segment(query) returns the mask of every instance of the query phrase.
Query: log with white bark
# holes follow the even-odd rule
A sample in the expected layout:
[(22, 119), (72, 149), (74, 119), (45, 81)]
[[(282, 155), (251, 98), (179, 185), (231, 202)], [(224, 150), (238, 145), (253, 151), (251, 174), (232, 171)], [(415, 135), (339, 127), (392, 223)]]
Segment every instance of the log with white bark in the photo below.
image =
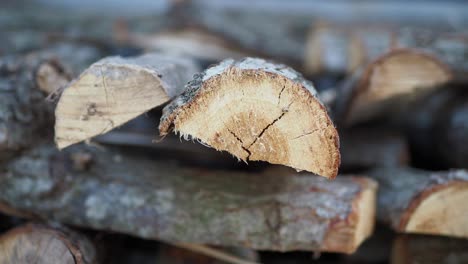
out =
[(162, 136), (173, 130), (185, 138), (194, 138), (207, 145), (221, 151), (226, 151), (245, 162), (258, 160), (290, 166), (298, 170), (305, 170), (333, 179), (337, 174), (340, 159), (338, 134), (324, 106), (319, 99), (313, 86), (297, 72), (286, 66), (255, 58), (247, 58), (239, 61), (226, 60), (196, 76), (187, 86), (185, 91), (164, 108), (159, 129)]
[(176, 242), (248, 247), (258, 249), (287, 251), (296, 250), (326, 251), (352, 253), (373, 230), (376, 186), (375, 181), (362, 177), (342, 177), (334, 181), (311, 175), (301, 175), (276, 168), (259, 173), (233, 172), (185, 167), (165, 161), (157, 161), (134, 155), (126, 155), (110, 148), (100, 151), (89, 147), (77, 146), (59, 152), (52, 145), (38, 148), (10, 163), (2, 171), (0, 179), (0, 201), (18, 210), (27, 212), (56, 221), (95, 229), (116, 231), (141, 237)]
[(58, 147), (62, 148), (88, 139), (97, 135), (105, 133), (146, 112), (155, 107), (165, 103), (182, 92), (185, 84), (191, 78), (194, 73), (198, 72), (198, 68), (192, 60), (179, 57), (153, 53), (131, 58), (111, 57), (103, 59), (93, 64), (87, 69), (65, 89), (61, 96), (55, 111), (56, 122), (55, 127), (55, 140)]
[(370, 176), (379, 182), (378, 213), (378, 219), (387, 223), (398, 232), (428, 234), (461, 237), (468, 238), (468, 222), (466, 221), (468, 210), (468, 206), (466, 200), (468, 197), (468, 173), (463, 170), (459, 170), (436, 172), (432, 172), (406, 168), (383, 168), (368, 172)]
[(366, 65), (383, 55), (396, 49), (415, 49), (433, 57), (438, 61), (446, 65), (454, 71), (464, 73), (468, 71), (467, 55), (468, 45), (468, 34), (462, 31), (444, 31), (440, 29), (413, 27), (398, 27), (394, 25), (389, 25), (372, 26), (360, 24), (337, 24), (318, 22), (312, 25), (308, 33), (305, 54), (304, 69), (307, 74), (317, 74), (322, 72), (351, 73), (360, 66)]
[(394, 240), (391, 255), (391, 264), (408, 264), (431, 263), (443, 264), (460, 263), (468, 263), (468, 253), (466, 249), (468, 248), (468, 240), (464, 239), (422, 235), (400, 235)]
[(0, 236), (0, 264), (31, 263), (45, 264), (52, 263), (75, 264), (94, 264), (98, 263), (96, 250), (93, 245), (85, 236), (69, 230), (46, 226), (46, 225), (30, 223), (13, 229)]

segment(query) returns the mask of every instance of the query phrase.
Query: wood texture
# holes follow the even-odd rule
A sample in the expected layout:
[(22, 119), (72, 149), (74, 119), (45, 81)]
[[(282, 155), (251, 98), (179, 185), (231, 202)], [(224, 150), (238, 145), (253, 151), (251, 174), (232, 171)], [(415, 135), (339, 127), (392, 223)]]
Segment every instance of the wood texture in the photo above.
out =
[(103, 59), (93, 64), (74, 81), (70, 85), (62, 94), (55, 111), (56, 120), (55, 129), (55, 140), (58, 147), (63, 148), (111, 130), (157, 106), (165, 103), (183, 91), (185, 83), (199, 70), (192, 60), (159, 54), (148, 54), (139, 57), (129, 58), (112, 57)]
[[(257, 249), (286, 251), (291, 250), (309, 250), (352, 253), (373, 230), (376, 185), (374, 181), (360, 177), (343, 177), (332, 182), (320, 177), (309, 175), (299, 175), (276, 168), (259, 173), (230, 172), (183, 167), (166, 161), (160, 162), (135, 155), (127, 155), (108, 149), (101, 151), (87, 147), (78, 147), (59, 152), (49, 145), (38, 148), (9, 164), (0, 177), (0, 201), (20, 210), (65, 223), (97, 229), (110, 230), (147, 238), (178, 242), (247, 247)], [(77, 165), (77, 155), (90, 156), (87, 166)]]
[(344, 83), (340, 91), (340, 99), (336, 107), (338, 120), (344, 125), (349, 126), (361, 122), (372, 120), (378, 117), (396, 115), (394, 114), (403, 113), (419, 98), (435, 89), (443, 87), (441, 85), (452, 79), (452, 74), (446, 66), (433, 57), (417, 50), (403, 49), (391, 51), (363, 68), (356, 71), (349, 81)]
[(70, 264), (93, 264), (98, 263), (94, 246), (87, 238), (77, 233), (68, 230), (64, 231), (59, 229), (38, 224), (31, 224), (33, 223), (17, 227), (0, 236), (0, 264), (7, 264), (29, 263), (46, 264), (53, 263)]
[(430, 172), (406, 168), (408, 169), (385, 168), (387, 169), (377, 169), (368, 174), (379, 182), (378, 213), (378, 218), (383, 221), (389, 224), (398, 232), (411, 233), (416, 233), (451, 236), (468, 238), (468, 226), (466, 220), (468, 209), (465, 201), (468, 197), (468, 173), (463, 170), (457, 170), (442, 172)]
[(435, 236), (415, 235), (400, 235), (394, 240), (391, 259), (391, 264), (416, 264), (421, 263), (436, 264), (468, 263), (468, 253), (466, 249), (468, 248), (468, 240)]
[(338, 134), (323, 105), (318, 98), (314, 87), (298, 73), (285, 65), (275, 64), (261, 59), (247, 58), (240, 61), (226, 60), (198, 75), (189, 84), (184, 92), (164, 108), (159, 128), (160, 134), (164, 136), (172, 129), (186, 139), (193, 138), (220, 151), (226, 151), (245, 162), (259, 160), (290, 166), (298, 170), (306, 170), (328, 178), (334, 178), (337, 174), (340, 159)]

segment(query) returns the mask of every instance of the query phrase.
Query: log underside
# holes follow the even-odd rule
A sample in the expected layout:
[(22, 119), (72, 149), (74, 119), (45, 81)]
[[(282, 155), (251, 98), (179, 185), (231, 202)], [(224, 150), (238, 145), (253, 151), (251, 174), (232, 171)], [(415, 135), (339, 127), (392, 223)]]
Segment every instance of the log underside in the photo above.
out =
[[(230, 246), (245, 246), (258, 249), (287, 251), (292, 250), (310, 250), (351, 253), (372, 232), (374, 218), (376, 185), (372, 180), (356, 177), (343, 177), (332, 182), (312, 175), (292, 175), (282, 170), (274, 169), (258, 174), (185, 168), (165, 162), (150, 161), (142, 157), (129, 156), (109, 149), (100, 152), (88, 147), (77, 147), (61, 153), (50, 146), (43, 146), (11, 163), (0, 178), (0, 201), (18, 210), (32, 213), (39, 216), (65, 223), (103, 230), (111, 230), (147, 238), (172, 241)], [(83, 155), (92, 159), (84, 159), (88, 166), (83, 166)]]
[(282, 65), (275, 65), (262, 60), (249, 58), (239, 62), (228, 60), (207, 70), (190, 84), (187, 90), (164, 109), (164, 114), (161, 120), (160, 129), (161, 136), (167, 134), (172, 126), (175, 132), (186, 138), (192, 137), (218, 150), (227, 151), (243, 161), (250, 161), (260, 160), (289, 166), (299, 170), (306, 170), (330, 178), (335, 178), (339, 166), (338, 135), (324, 107), (316, 97), (314, 88), (304, 81), (297, 73)]
[(134, 58), (124, 58), (116, 57), (106, 58), (92, 65), (64, 91), (57, 106), (56, 111), (55, 139), (58, 147), (63, 148), (100, 134), (105, 133), (146, 112), (155, 107), (165, 103), (181, 92), (185, 84), (198, 69), (191, 60), (159, 54), (148, 54)]
[(468, 173), (463, 170), (456, 170), (448, 172), (429, 172), (412, 169), (396, 169), (389, 168), (385, 169), (378, 169), (371, 172), (370, 176), (378, 181), (380, 186), (379, 190), (378, 215), (379, 219), (390, 224), (396, 231), (401, 232), (440, 235), (468, 238), (468, 222), (464, 220), (468, 218), (468, 206), (465, 201), (468, 195)]

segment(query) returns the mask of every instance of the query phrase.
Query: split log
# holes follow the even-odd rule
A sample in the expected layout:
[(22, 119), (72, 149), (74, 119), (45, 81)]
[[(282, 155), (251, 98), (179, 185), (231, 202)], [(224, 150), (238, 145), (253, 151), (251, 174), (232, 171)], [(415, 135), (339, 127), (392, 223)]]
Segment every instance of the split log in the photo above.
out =
[(111, 57), (103, 59), (93, 64), (74, 81), (62, 94), (56, 109), (55, 142), (60, 149), (68, 146), (107, 132), (142, 114), (155, 107), (163, 104), (182, 92), (185, 84), (198, 69), (194, 62), (188, 59), (158, 54), (149, 54), (138, 57), (131, 58)]
[(395, 167), (404, 166), (409, 164), (409, 152), (408, 145), (403, 136), (395, 132), (382, 129), (367, 127), (353, 129), (340, 132), (340, 146), (341, 160), (340, 171), (348, 171), (368, 169), (378, 167)]
[(0, 236), (0, 264), (31, 263), (45, 264), (50, 263), (79, 264), (90, 264), (97, 263), (97, 258), (95, 249), (91, 242), (81, 235), (69, 230), (62, 230), (37, 224), (29, 224), (12, 229), (6, 233)]
[(450, 83), (446, 86), (423, 97), (414, 104), (408, 114), (403, 117), (404, 124), (412, 151), (415, 158), (416, 165), (425, 168), (437, 169), (460, 168), (468, 168), (468, 84)]
[(391, 259), (391, 264), (408, 264), (429, 263), (440, 264), (463, 263), (468, 263), (468, 254), (467, 250), (468, 246), (468, 240), (435, 236), (413, 235), (400, 235), (394, 240)]
[(468, 173), (463, 170), (458, 170), (443, 172), (430, 172), (407, 168), (407, 169), (386, 168), (374, 170), (368, 174), (379, 182), (378, 213), (378, 219), (387, 223), (395, 230), (399, 232), (441, 235), (468, 238), (468, 223), (466, 220), (468, 209), (466, 201), (468, 197)]
[(349, 25), (316, 22), (310, 28), (307, 37), (304, 66), (305, 72), (312, 75), (323, 72), (346, 73), (351, 73), (361, 66), (367, 65), (383, 55), (397, 49), (415, 49), (433, 57), (455, 71), (468, 72), (468, 65), (466, 55), (468, 48), (468, 35), (461, 31), (453, 32), (430, 28), (406, 27), (397, 28), (393, 25), (372, 26), (353, 23)]
[[(247, 247), (255, 249), (276, 250), (307, 250), (351, 253), (372, 233), (374, 219), (376, 183), (370, 179), (359, 177), (343, 177), (331, 182), (323, 178), (311, 175), (295, 175), (289, 171), (274, 169), (259, 173), (230, 172), (182, 167), (166, 162), (160, 162), (135, 155), (126, 155), (109, 149), (100, 152), (89, 147), (71, 148), (61, 152), (49, 145), (37, 149), (9, 164), (0, 176), (0, 201), (18, 209), (61, 222), (90, 228), (116, 231), (146, 238), (177, 242)], [(80, 165), (79, 155), (90, 156), (87, 167)]]
[(446, 66), (433, 57), (417, 50), (402, 49), (392, 51), (386, 54), (362, 69), (358, 69), (350, 79), (344, 83), (340, 90), (339, 100), (336, 106), (336, 114), (337, 122), (342, 123), (347, 126), (377, 118), (383, 116), (391, 116), (406, 112), (406, 111), (417, 99), (434, 90), (441, 87), (440, 85), (447, 82), (453, 78), (453, 76)]
[(284, 65), (274, 64), (261, 59), (247, 58), (240, 61), (226, 60), (198, 75), (188, 85), (185, 91), (164, 108), (159, 129), (162, 136), (167, 135), (172, 128), (186, 138), (192, 137), (220, 151), (226, 151), (244, 161), (260, 160), (289, 166), (299, 170), (306, 170), (333, 179), (337, 174), (340, 159), (338, 134), (330, 119), (324, 106), (317, 97), (314, 87), (298, 73)]

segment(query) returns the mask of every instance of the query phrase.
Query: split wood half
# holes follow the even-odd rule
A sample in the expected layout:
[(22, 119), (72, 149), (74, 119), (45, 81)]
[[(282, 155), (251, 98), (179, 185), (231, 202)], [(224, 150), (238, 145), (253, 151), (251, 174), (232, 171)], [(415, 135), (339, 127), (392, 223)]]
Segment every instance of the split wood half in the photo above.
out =
[(111, 130), (147, 111), (168, 101), (172, 98), (181, 93), (186, 82), (191, 79), (193, 74), (199, 71), (193, 60), (159, 54), (148, 54), (139, 57), (129, 58), (111, 57), (103, 59), (93, 64), (65, 89), (58, 103), (56, 110), (55, 140), (58, 147), (63, 148)]
[[(85, 146), (72, 147), (60, 152), (50, 144), (36, 149), (8, 164), (0, 178), (0, 201), (18, 210), (49, 218), (56, 221), (95, 229), (116, 231), (145, 238), (176, 242), (246, 247), (256, 249), (285, 251), (294, 250), (321, 251), (351, 253), (373, 232), (375, 216), (376, 182), (364, 177), (340, 177), (333, 181), (313, 175), (297, 174), (284, 167), (253, 173), (203, 169), (181, 166), (177, 163), (153, 160), (143, 156), (129, 155), (111, 148), (101, 151)], [(91, 157), (88, 161), (89, 166), (76, 166), (81, 163), (79, 156)], [(24, 187), (23, 182), (31, 183)]]
[(59, 229), (31, 223), (15, 228), (0, 236), (0, 264), (33, 263), (43, 264), (50, 263), (75, 264), (93, 264), (97, 263), (96, 249), (88, 239), (77, 233), (69, 231), (65, 232)]
[(357, 70), (348, 82), (341, 86), (340, 97), (336, 107), (338, 119), (346, 125), (350, 125), (394, 113), (402, 112), (417, 99), (439, 87), (443, 84), (453, 79), (452, 71), (442, 62), (435, 57), (427, 54), (419, 50), (407, 49), (400, 49), (389, 52), (363, 68)]
[(468, 216), (468, 205), (466, 201), (468, 198), (468, 173), (463, 170), (458, 170), (443, 172), (429, 172), (412, 169), (401, 169), (390, 168), (386, 169), (379, 169), (371, 172), (370, 175), (379, 182), (378, 217), (382, 220), (388, 223), (398, 232), (417, 233), (461, 237), (468, 238), (468, 223), (466, 220)]
[(297, 72), (286, 66), (254, 58), (247, 58), (239, 61), (226, 60), (198, 75), (187, 85), (186, 90), (164, 109), (159, 128), (161, 136), (168, 134), (172, 128), (184, 138), (194, 138), (209, 146), (221, 151), (227, 151), (243, 161), (261, 160), (276, 164), (283, 164), (299, 170), (306, 170), (328, 178), (335, 178), (340, 161), (338, 134), (324, 106), (317, 97), (314, 87)]

